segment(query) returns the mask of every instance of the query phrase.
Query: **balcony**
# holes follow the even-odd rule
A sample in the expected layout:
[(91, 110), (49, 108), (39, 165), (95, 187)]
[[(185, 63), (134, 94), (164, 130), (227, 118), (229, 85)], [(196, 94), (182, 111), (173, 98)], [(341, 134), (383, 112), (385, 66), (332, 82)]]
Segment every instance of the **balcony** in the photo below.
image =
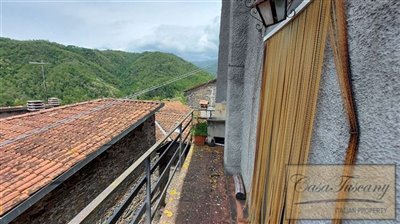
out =
[(224, 175), (223, 164), (223, 147), (193, 146), (188, 154), (186, 159), (182, 166), (181, 172), (175, 177), (168, 189), (168, 193), (166, 199), (167, 204), (163, 210), (161, 218), (159, 223), (165, 224), (174, 223), (231, 223), (232, 219), (228, 191), (228, 187), (232, 187), (229, 183), (229, 179)]
[[(243, 215), (244, 201), (236, 201), (235, 196), (235, 188), (233, 178), (224, 174), (223, 161), (223, 146), (212, 147), (191, 145), (191, 137), (189, 130), (193, 120), (193, 110), (179, 121), (173, 129), (147, 151), (126, 170), (110, 185), (73, 218), (69, 223), (161, 223), (165, 224), (174, 223), (246, 223)], [(130, 180), (129, 178), (137, 178), (135, 184), (121, 197), (117, 197), (120, 187)]]

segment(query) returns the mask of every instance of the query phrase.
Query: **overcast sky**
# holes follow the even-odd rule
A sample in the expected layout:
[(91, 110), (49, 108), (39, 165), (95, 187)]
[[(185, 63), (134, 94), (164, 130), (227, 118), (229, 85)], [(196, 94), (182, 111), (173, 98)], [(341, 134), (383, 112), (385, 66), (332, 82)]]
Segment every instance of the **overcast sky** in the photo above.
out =
[(155, 50), (174, 53), (190, 61), (216, 59), (218, 50), (219, 25), (221, 4), (221, 0), (119, 0), (86, 0), (82, 1), (76, 0), (66, 0), (62, 1), (52, 0), (1, 0), (1, 36), (20, 40), (43, 39), (69, 45), (75, 45), (88, 48), (124, 50), (134, 52), (151, 51)]

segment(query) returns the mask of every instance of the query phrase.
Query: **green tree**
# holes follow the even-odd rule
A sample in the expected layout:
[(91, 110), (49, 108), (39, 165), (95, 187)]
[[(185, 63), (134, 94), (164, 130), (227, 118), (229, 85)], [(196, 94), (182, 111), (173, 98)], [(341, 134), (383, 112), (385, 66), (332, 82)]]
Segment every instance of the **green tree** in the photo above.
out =
[[(120, 97), (132, 94), (144, 89), (167, 81), (173, 78), (200, 69), (194, 65), (172, 54), (156, 52), (133, 53), (109, 50), (103, 51), (63, 45), (46, 41), (18, 41), (6, 38), (0, 38), (0, 106), (7, 106), (23, 104), (28, 100), (35, 99), (44, 99), (43, 83), (40, 66), (30, 65), (29, 61), (45, 61), (51, 63), (45, 66), (46, 80), (49, 97), (59, 97), (64, 104), (105, 97)], [(180, 80), (169, 85), (148, 93), (139, 97), (143, 99), (182, 98), (184, 90), (214, 78), (208, 72), (199, 71), (196, 75)]]

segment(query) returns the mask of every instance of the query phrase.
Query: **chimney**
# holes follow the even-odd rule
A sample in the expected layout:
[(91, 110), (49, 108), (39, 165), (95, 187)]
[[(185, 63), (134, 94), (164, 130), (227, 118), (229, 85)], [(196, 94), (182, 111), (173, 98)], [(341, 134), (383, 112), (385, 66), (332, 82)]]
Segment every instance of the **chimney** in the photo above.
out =
[(51, 107), (55, 107), (60, 106), (60, 99), (53, 97), (51, 98), (49, 98), (48, 101), (48, 105)]
[(43, 101), (39, 100), (31, 100), (27, 102), (27, 110), (33, 112), (33, 111), (37, 111), (40, 110), (45, 109), (45, 105)]

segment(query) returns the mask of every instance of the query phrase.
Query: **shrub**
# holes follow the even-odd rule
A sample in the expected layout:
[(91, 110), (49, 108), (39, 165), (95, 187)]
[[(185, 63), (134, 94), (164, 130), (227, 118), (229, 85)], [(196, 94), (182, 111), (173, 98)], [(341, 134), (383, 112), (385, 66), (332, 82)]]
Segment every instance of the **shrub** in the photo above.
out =
[(191, 131), (193, 135), (198, 136), (207, 136), (207, 123), (205, 122), (201, 122), (196, 124), (192, 127)]

